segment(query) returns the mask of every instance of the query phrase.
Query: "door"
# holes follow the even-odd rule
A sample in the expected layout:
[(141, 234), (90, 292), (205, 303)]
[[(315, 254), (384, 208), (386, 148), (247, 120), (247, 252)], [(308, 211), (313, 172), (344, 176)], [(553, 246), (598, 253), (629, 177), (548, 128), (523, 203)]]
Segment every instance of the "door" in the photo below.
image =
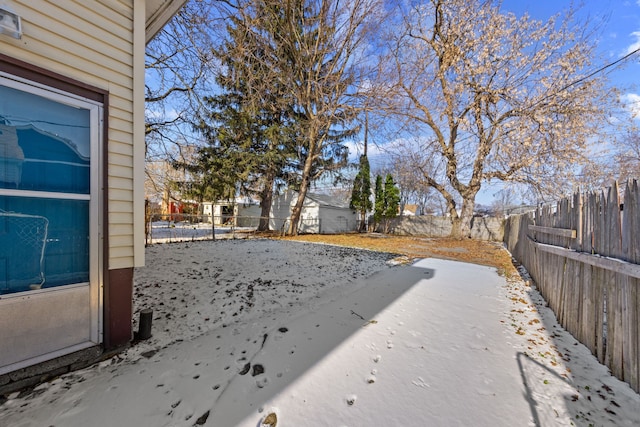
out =
[(5, 74), (0, 73), (0, 325), (0, 342), (8, 344), (0, 346), (0, 373), (52, 358), (100, 343), (101, 304), (100, 285), (100, 162), (102, 104)]

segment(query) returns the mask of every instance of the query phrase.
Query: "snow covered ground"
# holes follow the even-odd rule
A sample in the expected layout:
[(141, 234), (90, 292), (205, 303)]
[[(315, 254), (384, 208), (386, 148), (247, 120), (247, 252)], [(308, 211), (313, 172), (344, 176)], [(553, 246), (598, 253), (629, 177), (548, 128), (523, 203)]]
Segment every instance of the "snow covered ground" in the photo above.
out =
[(111, 359), (84, 370), (70, 373), (28, 392), (12, 394), (0, 407), (1, 426), (258, 426), (277, 417), (277, 426), (631, 426), (640, 425), (640, 396), (614, 377), (581, 345), (562, 329), (535, 289), (525, 280), (507, 281), (488, 267), (428, 258), (410, 265), (396, 264), (388, 254), (295, 242), (251, 239), (157, 245), (147, 248), (147, 267), (135, 272), (135, 312), (147, 307), (154, 309), (153, 336)]

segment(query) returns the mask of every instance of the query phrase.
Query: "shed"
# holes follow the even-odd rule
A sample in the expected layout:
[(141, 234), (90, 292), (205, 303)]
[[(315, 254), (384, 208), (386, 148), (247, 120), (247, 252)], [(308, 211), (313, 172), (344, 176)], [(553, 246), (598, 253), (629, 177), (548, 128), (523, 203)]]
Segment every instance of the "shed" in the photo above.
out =
[(260, 203), (256, 200), (248, 197), (238, 197), (233, 200), (222, 200), (214, 202), (202, 202), (204, 220), (215, 225), (232, 225), (236, 227), (257, 227), (261, 213)]
[[(340, 201), (330, 195), (307, 193), (300, 216), (299, 233), (332, 234), (351, 232), (358, 230), (357, 212), (349, 208), (348, 203)], [(289, 223), (292, 209), (296, 202), (298, 196), (297, 192), (290, 190), (274, 198), (270, 216), (270, 229), (275, 230), (287, 230)]]
[(132, 339), (133, 268), (144, 265), (144, 111), (145, 45), (187, 0), (124, 0), (35, 2), (31, 0), (3, 0), (0, 4), (0, 124), (0, 248), (14, 248), (0, 253), (0, 392), (35, 384), (51, 375), (97, 360), (105, 352), (124, 348)]

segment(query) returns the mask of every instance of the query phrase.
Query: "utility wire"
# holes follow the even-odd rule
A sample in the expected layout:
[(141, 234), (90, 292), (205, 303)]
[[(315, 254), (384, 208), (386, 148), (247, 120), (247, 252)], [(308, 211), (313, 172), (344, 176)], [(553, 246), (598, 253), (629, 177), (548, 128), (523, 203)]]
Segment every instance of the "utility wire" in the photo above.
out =
[(607, 64), (601, 67), (587, 75), (582, 77), (567, 84), (555, 92), (544, 97), (532, 104), (529, 108), (533, 107), (558, 94), (592, 77), (597, 74), (601, 73), (607, 69), (615, 66), (624, 61), (625, 61), (634, 55), (640, 53), (640, 48), (638, 48), (622, 57), (617, 60)]
[(600, 73), (604, 71), (609, 68), (613, 67), (622, 62), (626, 61), (627, 59), (640, 52), (640, 48), (638, 48), (633, 51), (629, 53), (615, 61), (607, 64), (594, 71), (589, 74), (574, 81), (566, 85), (556, 92), (559, 93), (594, 76), (595, 75)]

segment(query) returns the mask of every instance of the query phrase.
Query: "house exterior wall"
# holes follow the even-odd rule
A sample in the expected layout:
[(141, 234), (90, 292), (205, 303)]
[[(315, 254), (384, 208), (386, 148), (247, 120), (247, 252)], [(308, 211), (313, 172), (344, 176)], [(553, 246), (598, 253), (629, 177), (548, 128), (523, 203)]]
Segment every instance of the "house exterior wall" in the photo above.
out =
[[(134, 103), (134, 65), (133, 60), (134, 44), (134, 0), (123, 1), (113, 0), (91, 1), (59, 0), (55, 2), (36, 2), (29, 0), (10, 0), (3, 2), (22, 17), (23, 37), (19, 40), (4, 36), (0, 45), (0, 53), (104, 90), (109, 94), (107, 141), (107, 181), (110, 187), (107, 194), (109, 209), (107, 218), (110, 234), (109, 238), (108, 265), (109, 269), (129, 268), (143, 263), (143, 258), (137, 262), (134, 258), (134, 164), (142, 166), (144, 159), (135, 156), (134, 139), (144, 146), (143, 134), (134, 134), (133, 116), (135, 107), (145, 108)], [(144, 1), (140, 1), (143, 21), (139, 25), (142, 32), (142, 50), (144, 54)], [(137, 213), (143, 220), (144, 209)]]
[[(234, 206), (233, 212), (234, 218), (233, 225), (237, 227), (257, 227), (259, 221), (259, 217), (261, 213), (261, 209), (259, 205), (252, 203), (237, 202)], [(215, 220), (214, 225), (229, 225), (227, 216), (223, 216), (222, 208), (223, 206), (228, 207), (232, 205), (232, 202), (202, 202), (202, 208), (203, 220), (210, 223)]]
[(228, 220), (228, 216), (223, 216), (223, 206), (230, 206), (230, 203), (224, 203), (216, 202), (218, 203), (210, 202), (203, 202), (203, 210), (204, 220), (215, 225), (221, 225), (225, 224)]
[[(52, 2), (25, 0), (4, 0), (2, 5), (10, 8), (21, 17), (23, 33), (21, 40), (0, 34), (0, 63), (17, 64), (34, 76), (44, 75), (45, 84), (55, 80), (54, 88), (64, 90), (68, 87), (76, 87), (101, 94), (104, 100), (104, 115), (100, 118), (102, 129), (101, 178), (104, 191), (100, 205), (101, 215), (100, 248), (100, 283), (99, 298), (102, 311), (99, 330), (100, 339), (91, 339), (97, 343), (102, 342), (105, 348), (114, 348), (129, 343), (131, 336), (133, 267), (143, 265), (144, 261), (144, 61), (145, 35), (145, 0), (100, 0), (88, 2), (81, 0), (59, 0)], [(4, 384), (6, 379), (0, 378), (0, 384)]]
[[(270, 217), (269, 226), (271, 230), (284, 231), (289, 228), (289, 219), (291, 215), (291, 211), (297, 200), (297, 193), (293, 191), (289, 190), (273, 199)], [(305, 198), (300, 217), (300, 222), (299, 233), (318, 233), (318, 211), (319, 207), (318, 203), (308, 198)]]
[(210, 202), (204, 202), (201, 204), (202, 208), (203, 221), (210, 223), (212, 222), (212, 218), (213, 214), (214, 204)]

